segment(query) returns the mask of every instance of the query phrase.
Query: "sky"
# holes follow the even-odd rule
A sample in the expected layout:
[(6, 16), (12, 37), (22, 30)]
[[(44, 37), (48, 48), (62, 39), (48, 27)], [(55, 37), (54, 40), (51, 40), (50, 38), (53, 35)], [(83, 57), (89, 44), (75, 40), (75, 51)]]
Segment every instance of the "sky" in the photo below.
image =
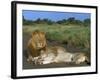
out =
[(53, 21), (58, 21), (63, 19), (67, 19), (71, 17), (75, 17), (75, 19), (83, 21), (84, 19), (89, 18), (91, 17), (90, 13), (81, 13), (67, 12), (60, 12), (46, 11), (41, 11), (27, 10), (23, 10), (22, 14), (26, 20), (34, 20), (32, 21), (39, 19), (37, 18), (44, 19), (49, 19)]

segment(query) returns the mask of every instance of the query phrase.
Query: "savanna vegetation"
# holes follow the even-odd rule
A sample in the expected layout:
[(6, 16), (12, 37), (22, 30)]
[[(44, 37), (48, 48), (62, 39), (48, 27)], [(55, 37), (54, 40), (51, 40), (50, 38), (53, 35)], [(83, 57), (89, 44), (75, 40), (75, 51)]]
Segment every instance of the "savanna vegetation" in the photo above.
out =
[(90, 47), (90, 19), (86, 19), (82, 21), (80, 20), (78, 20), (73, 17), (67, 18), (69, 19), (65, 19), (58, 21), (52, 21), (48, 19), (40, 19), (40, 18), (34, 21), (28, 20), (26, 20), (23, 16), (23, 33), (26, 35), (30, 35), (32, 31), (33, 32), (35, 30), (40, 30), (45, 32), (46, 33), (46, 37), (48, 41), (57, 41), (61, 43), (66, 45), (70, 45), (76, 47), (82, 48), (84, 49), (88, 49), (89, 51)]

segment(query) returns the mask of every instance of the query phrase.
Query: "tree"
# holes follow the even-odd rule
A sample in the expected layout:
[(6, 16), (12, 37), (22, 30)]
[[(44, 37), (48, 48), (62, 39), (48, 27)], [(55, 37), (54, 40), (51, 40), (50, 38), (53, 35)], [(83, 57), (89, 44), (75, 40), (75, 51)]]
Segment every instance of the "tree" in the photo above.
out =
[(41, 19), (39, 17), (38, 19), (33, 22), (36, 23), (40, 23), (41, 21)]
[(58, 24), (65, 24), (66, 23), (66, 19), (61, 20), (57, 21)]
[(48, 19), (43, 19), (43, 20), (45, 23), (50, 25), (54, 23), (55, 22)]
[(67, 22), (71, 24), (73, 24), (75, 22), (75, 18), (73, 17), (71, 17), (67, 19)]
[(79, 20), (76, 20), (73, 22), (77, 25), (83, 25), (83, 22)]
[(90, 24), (91, 22), (89, 18), (85, 19), (84, 18), (83, 24), (84, 22), (84, 26), (89, 27), (90, 27)]
[(33, 21), (32, 20), (28, 20), (24, 18), (24, 15), (23, 18), (23, 25), (32, 25), (33, 23)]

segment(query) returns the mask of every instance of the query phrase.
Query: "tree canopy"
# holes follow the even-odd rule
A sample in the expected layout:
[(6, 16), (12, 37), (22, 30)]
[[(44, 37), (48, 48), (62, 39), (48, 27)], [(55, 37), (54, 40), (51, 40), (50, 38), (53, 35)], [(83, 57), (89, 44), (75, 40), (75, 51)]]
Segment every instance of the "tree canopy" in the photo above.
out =
[(80, 20), (74, 18), (76, 17), (71, 17), (67, 19), (57, 20), (59, 21), (53, 21), (49, 19), (42, 19), (38, 18), (37, 20), (26, 20), (23, 15), (23, 25), (27, 25), (40, 24), (46, 24), (50, 25), (55, 24), (68, 25), (82, 25), (86, 27), (90, 27), (90, 25), (91, 23), (89, 18), (82, 20), (84, 21)]

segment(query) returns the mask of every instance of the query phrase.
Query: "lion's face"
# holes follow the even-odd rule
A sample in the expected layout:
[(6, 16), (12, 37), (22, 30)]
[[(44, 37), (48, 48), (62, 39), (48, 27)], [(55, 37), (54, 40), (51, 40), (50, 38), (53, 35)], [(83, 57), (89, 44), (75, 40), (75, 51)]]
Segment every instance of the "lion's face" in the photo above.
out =
[(46, 42), (45, 33), (44, 32), (36, 31), (32, 33), (32, 39), (36, 48), (39, 49), (46, 47)]

